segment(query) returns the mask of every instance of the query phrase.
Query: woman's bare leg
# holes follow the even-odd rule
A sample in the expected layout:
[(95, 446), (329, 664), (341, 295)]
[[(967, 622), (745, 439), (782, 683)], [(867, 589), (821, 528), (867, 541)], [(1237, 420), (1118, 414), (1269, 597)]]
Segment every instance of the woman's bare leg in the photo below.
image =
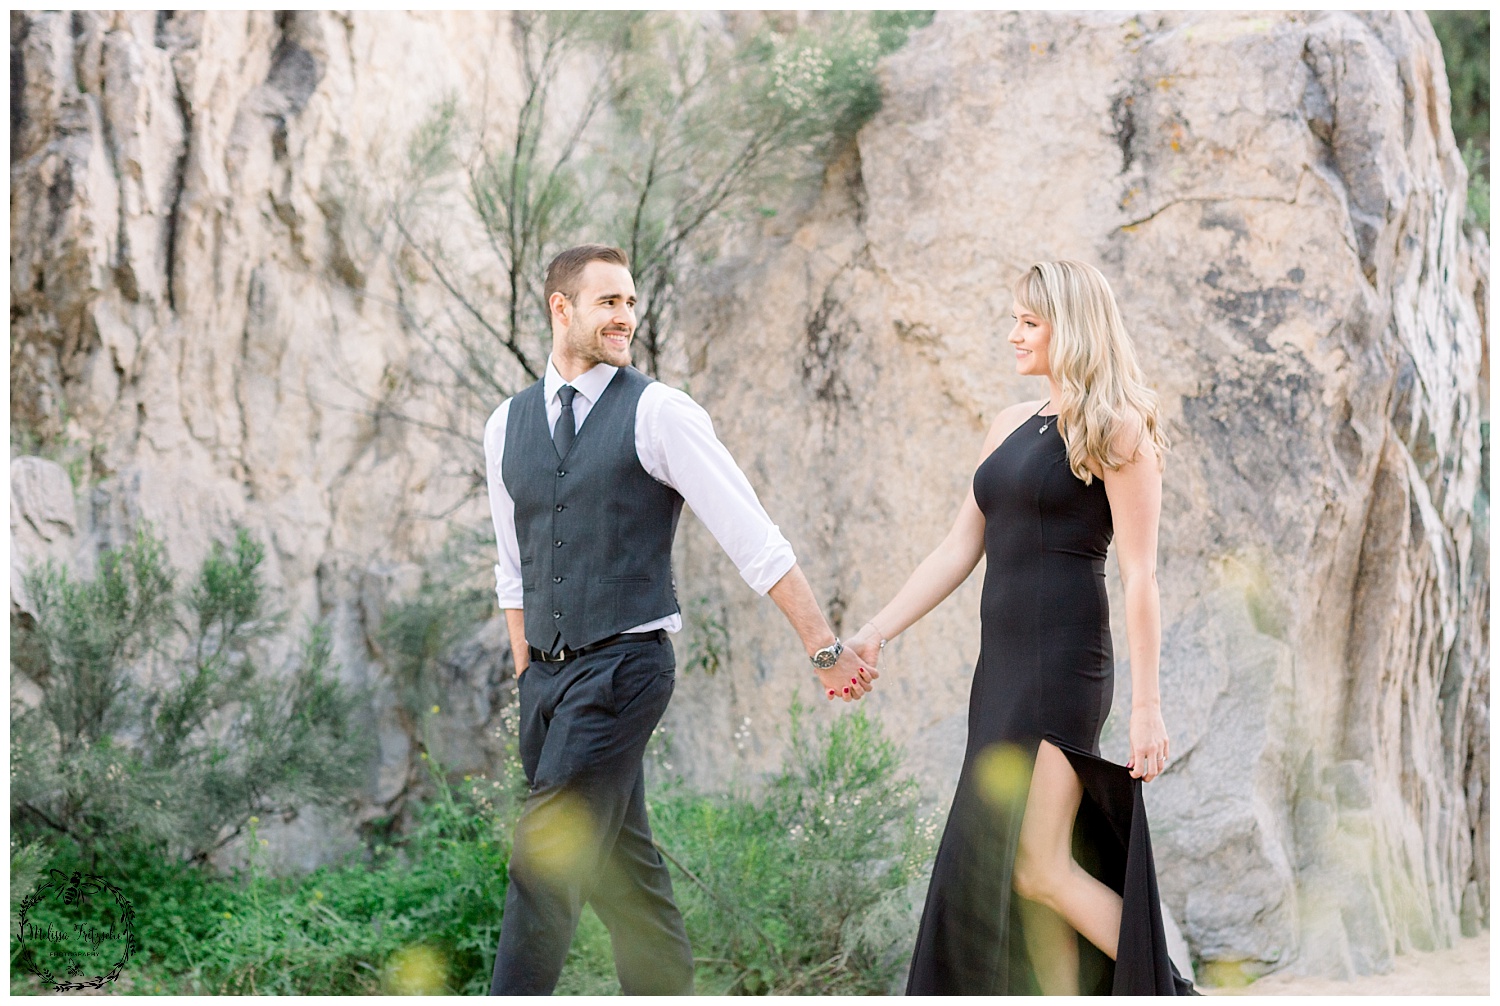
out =
[[(1071, 845), (1073, 825), (1083, 794), (1082, 785), (1063, 752), (1045, 740), (1039, 746), (1020, 832), (1013, 877), (1013, 888), (1023, 899), (1045, 906), (1113, 960), (1117, 954), (1122, 908), (1122, 898), (1081, 868), (1072, 858)], [(1040, 979), (1056, 970), (1037, 959), (1033, 950), (1033, 965)], [(1072, 953), (1074, 990), (1076, 994), (1076, 944)], [(1029, 930), (1031, 918), (1023, 915)], [(1028, 950), (1033, 946), (1028, 934)]]
[(1041, 903), (1020, 898), (1017, 903), (1023, 920), (1025, 945), (1042, 994), (1047, 995), (1079, 995), (1079, 954), (1077, 933), (1062, 917)]

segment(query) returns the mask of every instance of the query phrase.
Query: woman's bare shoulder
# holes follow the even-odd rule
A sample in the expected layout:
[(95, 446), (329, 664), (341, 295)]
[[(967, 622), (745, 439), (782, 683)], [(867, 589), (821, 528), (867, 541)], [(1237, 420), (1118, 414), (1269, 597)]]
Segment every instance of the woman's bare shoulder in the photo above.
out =
[(1028, 418), (1039, 411), (1047, 403), (1045, 399), (1019, 402), (1006, 407), (997, 416), (991, 426), (989, 433), (991, 437), (997, 436), (1000, 441)]
[(1016, 403), (1004, 408), (994, 420), (986, 436), (981, 456), (981, 462), (1028, 418), (1037, 412), (1046, 404), (1046, 400), (1035, 400)]

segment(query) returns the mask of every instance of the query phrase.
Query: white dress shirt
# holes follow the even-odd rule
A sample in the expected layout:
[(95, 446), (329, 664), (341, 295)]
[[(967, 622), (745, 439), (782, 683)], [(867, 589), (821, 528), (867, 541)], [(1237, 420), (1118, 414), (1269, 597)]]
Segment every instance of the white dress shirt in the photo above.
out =
[[(643, 391), (636, 408), (635, 447), (640, 464), (651, 477), (677, 491), (734, 562), (745, 582), (762, 596), (797, 562), (793, 550), (761, 505), (745, 475), (716, 436), (708, 413), (685, 393), (654, 380)], [(501, 476), (510, 399), (496, 409), (485, 426), (484, 441), (490, 504), (496, 534), (499, 560), (495, 567), (498, 603), (502, 609), (522, 609), (523, 590), (513, 502)], [(619, 369), (599, 363), (570, 383), (576, 391), (572, 406), (576, 429), (581, 429), (593, 406)], [(562, 410), (558, 391), (565, 383), (549, 357), (544, 384), (549, 429), (554, 429)], [(626, 631), (680, 630), (683, 623), (679, 612)]]

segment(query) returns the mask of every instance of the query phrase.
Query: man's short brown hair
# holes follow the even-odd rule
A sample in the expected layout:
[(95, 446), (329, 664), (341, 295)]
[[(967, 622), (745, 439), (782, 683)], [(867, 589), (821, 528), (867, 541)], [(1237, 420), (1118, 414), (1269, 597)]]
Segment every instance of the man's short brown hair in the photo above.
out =
[(548, 267), (544, 290), (544, 298), (549, 305), (552, 293), (560, 292), (571, 300), (577, 295), (580, 276), (591, 261), (603, 261), (629, 269), (629, 258), (622, 249), (600, 244), (583, 244), (567, 249), (556, 256)]

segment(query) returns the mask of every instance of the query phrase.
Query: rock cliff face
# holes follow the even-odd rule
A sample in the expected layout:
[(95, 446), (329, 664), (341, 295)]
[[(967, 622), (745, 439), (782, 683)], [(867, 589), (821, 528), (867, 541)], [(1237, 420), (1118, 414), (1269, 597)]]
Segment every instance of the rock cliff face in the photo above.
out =
[[(1098, 263), (1112, 279), (1176, 444), (1166, 469), (1159, 574), (1163, 603), (1163, 695), (1177, 763), (1149, 791), (1167, 904), (1202, 959), (1339, 974), (1380, 970), (1398, 950), (1442, 944), (1486, 912), (1487, 566), (1480, 459), (1483, 251), (1461, 232), (1465, 176), (1451, 141), (1440, 53), (1425, 22), (1403, 15), (1072, 17), (1013, 14), (944, 16), (887, 63), (886, 103), (810, 218), (723, 269), (700, 307), (708, 326), (698, 392), (742, 457), (850, 631), (877, 609), (944, 532), (973, 469), (984, 429), (1002, 406), (1046, 392), (1013, 375), (1006, 349), (1012, 281), (1033, 259), (1073, 257)], [(870, 704), (903, 735), (925, 779), (951, 788), (962, 743), (968, 673), (977, 648), (976, 578), (888, 650), (888, 670)], [(673, 727), (703, 731), (693, 750), (709, 750), (741, 711), (776, 716), (800, 671), (776, 614), (729, 591), (712, 599), (726, 611), (734, 650), (730, 681), (675, 703)], [(1129, 684), (1121, 596), (1113, 592), (1119, 687), (1105, 753), (1125, 755)], [(688, 583), (720, 583), (730, 576), (702, 536), (691, 541)], [(759, 768), (776, 756), (770, 743), (750, 763)]]
[[(691, 342), (681, 382), (705, 405), (846, 631), (873, 613), (944, 533), (995, 412), (1037, 392), (1005, 360), (1012, 279), (1039, 257), (1093, 260), (1111, 277), (1176, 446), (1166, 469), (1159, 572), (1163, 605), (1163, 695), (1176, 763), (1149, 791), (1165, 900), (1200, 960), (1255, 972), (1284, 967), (1328, 975), (1380, 971), (1398, 951), (1441, 945), (1488, 920), (1488, 495), (1481, 455), (1487, 249), (1461, 228), (1465, 175), (1451, 135), (1440, 51), (1424, 18), (1407, 14), (1082, 16), (942, 14), (884, 66), (885, 105), (798, 212), (782, 214), (699, 279), (680, 315)], [(382, 408), (420, 361), (375, 242), (351, 221), (346, 173), (378, 175), (433, 105), (452, 91), (514, 101), (516, 71), (508, 19), (501, 14), (12, 14), (12, 416), (81, 459), (76, 499), (66, 471), (37, 457), (12, 460), (14, 569), (47, 554), (81, 563), (146, 519), (165, 531), (173, 560), (188, 567), (239, 522), (268, 542), (268, 574), (294, 612), (331, 620), (344, 675), (381, 686), (369, 716), (383, 752), (368, 785), (372, 817), (401, 791), (413, 742), (380, 663), (379, 613), (412, 591), (454, 524), (483, 525), (482, 501), (449, 513), (478, 458), (451, 458), (452, 443)], [(769, 602), (752, 597), (701, 527), (685, 520), (677, 562), (688, 622), (680, 659), (727, 637), (718, 674), (683, 674), (668, 721), (678, 768), (703, 787), (748, 780), (778, 761), (786, 704), (814, 699), (796, 641)], [(947, 801), (961, 756), (969, 674), (977, 649), (977, 577), (891, 647), (871, 708), (906, 745), (935, 807)], [(508, 685), (502, 630), (493, 622), (455, 655), (437, 743), (459, 768), (485, 764)], [(1118, 712), (1105, 731), (1105, 754), (1123, 754), (1129, 685), (1121, 598), (1114, 592)], [(349, 824), (298, 824), (286, 843), (289, 866), (336, 848)], [(416, 395), (403, 414), (438, 421), (445, 405)]]
[[(401, 715), (380, 661), (379, 617), (421, 583), (421, 564), (441, 549), (451, 531), (445, 514), (469, 487), (467, 471), (483, 460), (447, 456), (451, 441), (390, 418), (391, 398), (416, 352), (377, 261), (381, 248), (351, 218), (349, 171), (367, 171), (380, 184), (392, 179), (392, 158), (437, 103), (453, 93), (515, 92), (509, 19), (502, 14), (100, 13), (12, 15), (12, 418), (83, 458), (86, 487), (77, 516), (84, 543), (50, 542), (47, 553), (88, 562), (95, 547), (121, 544), (140, 520), (165, 533), (169, 554), (180, 568), (194, 569), (213, 540), (242, 523), (268, 544), (265, 569), (286, 605), (298, 617), (329, 620), (337, 659), (352, 683), (380, 685), (369, 726), (380, 731), (382, 761), (370, 769), (370, 817), (402, 793), (414, 757), (410, 723)], [(488, 658), (465, 669), (465, 685), (433, 732), (446, 760), (470, 768), (485, 762), (507, 673), (499, 667), (504, 628), (490, 627)], [(303, 822), (285, 843), (291, 864), (308, 862), (350, 840), (347, 824), (330, 832)], [(13, 541), (25, 544), (41, 525), (30, 511), (12, 517)], [(482, 500), (451, 516), (451, 521), (478, 526), (485, 519)], [(408, 413), (419, 421), (441, 418), (442, 403), (416, 402)]]

